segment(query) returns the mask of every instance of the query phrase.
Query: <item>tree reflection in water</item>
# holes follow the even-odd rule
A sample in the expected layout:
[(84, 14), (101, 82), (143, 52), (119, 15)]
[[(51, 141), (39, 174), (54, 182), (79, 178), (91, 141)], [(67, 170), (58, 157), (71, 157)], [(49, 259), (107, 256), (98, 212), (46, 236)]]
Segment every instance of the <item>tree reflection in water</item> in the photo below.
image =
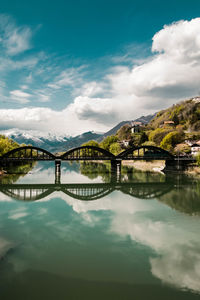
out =
[(80, 173), (92, 180), (100, 176), (103, 182), (104, 183), (66, 184), (13, 184), (22, 176), (23, 176), (33, 168), (34, 164), (27, 164), (11, 166), (8, 170), (10, 174), (1, 178), (0, 191), (8, 196), (17, 200), (26, 201), (36, 201), (44, 198), (58, 190), (72, 198), (84, 201), (88, 201), (97, 200), (102, 198), (117, 190), (134, 198), (137, 198), (145, 200), (150, 199), (156, 199), (179, 211), (189, 214), (200, 214), (200, 181), (180, 174), (171, 176), (158, 173), (145, 172), (139, 171), (129, 167), (122, 167), (122, 171), (120, 179), (116, 179), (116, 177), (111, 175), (110, 168), (110, 164), (92, 163), (84, 163), (86, 162), (80, 164)]

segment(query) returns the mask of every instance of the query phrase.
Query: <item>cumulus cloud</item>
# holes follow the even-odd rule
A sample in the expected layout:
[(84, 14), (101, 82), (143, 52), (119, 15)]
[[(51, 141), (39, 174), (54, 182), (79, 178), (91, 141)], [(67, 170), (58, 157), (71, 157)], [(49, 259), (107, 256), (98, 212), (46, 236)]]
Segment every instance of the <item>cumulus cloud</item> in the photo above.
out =
[(78, 114), (79, 118), (89, 118), (107, 124), (113, 119), (113, 123), (122, 119), (132, 119), (148, 113), (152, 113), (168, 106), (183, 99), (197, 95), (199, 91), (200, 80), (198, 75), (200, 71), (200, 18), (189, 21), (180, 21), (164, 27), (164, 28), (153, 36), (152, 52), (156, 54), (146, 61), (138, 65), (131, 68), (123, 66), (115, 67), (111, 73), (107, 74), (106, 79), (110, 86), (110, 92), (111, 96), (109, 99), (99, 98), (95, 98), (92, 93), (79, 95), (74, 101), (72, 105), (74, 111)]
[(106, 128), (104, 124), (100, 124), (95, 121), (87, 120), (79, 120), (73, 109), (69, 108), (65, 109), (61, 111), (56, 111), (49, 108), (41, 107), (37, 107), (35, 108), (9, 109), (1, 109), (0, 112), (1, 117), (0, 122), (0, 126), (1, 130), (13, 128), (23, 129), (30, 130), (35, 130), (44, 132), (63, 133), (70, 135), (75, 135), (79, 132), (83, 132), (88, 130), (90, 127), (90, 130), (96, 128), (99, 132)]
[[(54, 131), (63, 133), (63, 132), (74, 135), (90, 130), (107, 131), (109, 128), (122, 120), (134, 119), (142, 115), (154, 113), (156, 111), (167, 107), (181, 100), (195, 96), (199, 94), (200, 78), (199, 79), (200, 65), (200, 17), (189, 21), (181, 21), (166, 25), (152, 37), (152, 55), (146, 59), (134, 62), (128, 66), (123, 66), (119, 65), (111, 69), (105, 70), (105, 76), (100, 80), (86, 80), (85, 66), (81, 66), (76, 68), (62, 68), (56, 71), (53, 77), (49, 77), (49, 73), (54, 71), (48, 66), (42, 66), (42, 77), (45, 79), (43, 88), (33, 88), (31, 93), (34, 97), (19, 95), (19, 93), (26, 93), (19, 88), (15, 88), (14, 92), (18, 91), (18, 95), (12, 95), (13, 91), (9, 94), (19, 103), (24, 104), (31, 100), (36, 102), (47, 102), (51, 100), (52, 105), (54, 100), (59, 102), (60, 98), (68, 100), (73, 95), (73, 99), (70, 104), (60, 111), (48, 108), (28, 108), (15, 111), (13, 110), (4, 111), (0, 110), (6, 119), (0, 119), (0, 128), (4, 128), (7, 123), (10, 129), (13, 123), (18, 128), (35, 129), (42, 128), (42, 130)], [(31, 63), (35, 66), (38, 62), (37, 58), (30, 57), (25, 60), (16, 62), (13, 66), (21, 68), (26, 65), (30, 67)], [(36, 77), (41, 75), (41, 69), (37, 72), (30, 72), (25, 81), (26, 84), (32, 84)], [(11, 67), (12, 61), (7, 58), (7, 63), (3, 62), (0, 57), (0, 71), (8, 63)], [(17, 31), (20, 32), (26, 32), (25, 28)], [(34, 116), (33, 119), (26, 116)], [(37, 119), (37, 126), (34, 120)], [(28, 33), (26, 39), (28, 42)], [(17, 118), (19, 114), (21, 119)]]

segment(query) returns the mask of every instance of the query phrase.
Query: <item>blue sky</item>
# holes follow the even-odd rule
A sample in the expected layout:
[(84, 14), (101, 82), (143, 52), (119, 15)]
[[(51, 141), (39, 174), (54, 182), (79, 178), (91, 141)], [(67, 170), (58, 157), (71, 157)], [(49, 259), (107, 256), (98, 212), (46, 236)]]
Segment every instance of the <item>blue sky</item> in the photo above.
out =
[(14, 128), (62, 133), (73, 135), (89, 130), (102, 131), (107, 130), (120, 121), (131, 119), (154, 112), (186, 98), (195, 96), (200, 93), (198, 74), (200, 67), (200, 2), (195, 0), (189, 2), (184, 0), (170, 1), (121, 0), (81, 1), (47, 1), (43, 0), (27, 1), (10, 1), (0, 1), (0, 113), (2, 117), (0, 121), (0, 130)]

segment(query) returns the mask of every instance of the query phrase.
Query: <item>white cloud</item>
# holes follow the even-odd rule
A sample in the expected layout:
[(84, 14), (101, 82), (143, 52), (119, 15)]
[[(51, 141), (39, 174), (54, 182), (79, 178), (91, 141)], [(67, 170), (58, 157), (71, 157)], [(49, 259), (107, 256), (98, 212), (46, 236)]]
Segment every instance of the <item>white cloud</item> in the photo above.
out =
[[(6, 68), (13, 70), (29, 68), (32, 72), (24, 75), (24, 82), (32, 86), (26, 91), (31, 91), (32, 97), (27, 92), (27, 97), (21, 94), (24, 90), (17, 87), (10, 94), (17, 103), (25, 104), (32, 100), (32, 106), (39, 102), (58, 101), (64, 106), (65, 98), (68, 103), (70, 97), (74, 96), (73, 101), (59, 112), (52, 109), (39, 107), (16, 110), (1, 110), (6, 120), (0, 119), (0, 128), (4, 128), (7, 123), (10, 129), (13, 123), (17, 128), (39, 129), (70, 134), (78, 134), (84, 131), (92, 130), (105, 131), (122, 120), (134, 119), (142, 115), (149, 114), (169, 106), (181, 100), (195, 96), (199, 94), (200, 78), (200, 17), (189, 21), (180, 21), (166, 26), (153, 36), (152, 49), (152, 56), (145, 60), (138, 60), (137, 65), (133, 63), (130, 67), (120, 65), (106, 71), (107, 73), (102, 80), (86, 80), (86, 66), (67, 68), (60, 65), (55, 67), (47, 60), (44, 64), (40, 63), (38, 72), (36, 68), (39, 61), (48, 58), (44, 53), (33, 57), (27, 57), (22, 60), (14, 61), (10, 58), (0, 58), (0, 70), (5, 72)], [(10, 32), (14, 25), (4, 25), (10, 22), (0, 26)], [(37, 126), (33, 119), (37, 118)], [(35, 117), (30, 119), (26, 115)], [(19, 113), (21, 119), (17, 118)]]
[(3, 45), (3, 46), (6, 50), (7, 54), (13, 56), (25, 51), (31, 48), (30, 40), (32, 36), (32, 33), (30, 28), (25, 26), (17, 27), (15, 23), (12, 18), (6, 15), (2, 14), (0, 16), (0, 41)]
[(32, 95), (23, 91), (19, 90), (14, 90), (10, 92), (10, 99), (11, 99), (23, 104), (28, 102), (30, 101), (29, 99)]
[(63, 71), (58, 75), (56, 76), (54, 81), (49, 83), (48, 86), (49, 87), (55, 89), (59, 89), (63, 87), (75, 87), (83, 83), (82, 78), (82, 71), (85, 67), (84, 64), (83, 66), (76, 68), (69, 68)]
[[(92, 223), (93, 226), (99, 222), (99, 218), (93, 218), (93, 212), (103, 210), (112, 211), (111, 220), (108, 232), (114, 233), (123, 238), (127, 239), (127, 236), (138, 243), (151, 248), (155, 252), (154, 257), (149, 258), (152, 274), (161, 280), (165, 283), (175, 286), (180, 289), (189, 289), (194, 291), (200, 293), (200, 249), (199, 234), (198, 230), (199, 226), (199, 218), (195, 218), (176, 212), (176, 219), (173, 212), (167, 214), (167, 218), (165, 219), (164, 207), (160, 202), (140, 200), (129, 196), (121, 201), (121, 192), (114, 192), (105, 198), (98, 201), (85, 202), (83, 201), (74, 201), (74, 199), (66, 197), (62, 194), (59, 194), (66, 203), (74, 208), (72, 209), (81, 215), (84, 222)], [(157, 218), (151, 217), (155, 215), (155, 209)]]
[[(35, 108), (9, 109), (0, 109), (0, 113), (1, 117), (0, 122), (0, 130), (11, 128), (15, 128), (31, 130), (36, 130), (44, 132), (61, 133), (72, 135), (75, 135), (81, 132), (87, 131), (90, 127), (90, 131), (94, 128), (101, 132), (105, 128), (105, 124), (100, 124), (95, 121), (87, 120), (79, 120), (77, 116), (71, 108), (68, 108), (61, 111), (56, 111), (49, 108), (41, 107)], [(109, 129), (109, 127), (106, 128)]]
[[(199, 92), (200, 80), (199, 76), (200, 68), (200, 18), (189, 21), (182, 21), (166, 26), (153, 37), (152, 51), (158, 53), (142, 63), (131, 68), (119, 66), (113, 69), (111, 73), (104, 78), (110, 86), (110, 97), (105, 99), (100, 97), (96, 98), (93, 97), (98, 89), (98, 84), (93, 82), (85, 84), (85, 89), (82, 90), (82, 94), (76, 97), (71, 107), (80, 119), (90, 119), (100, 123), (113, 124), (117, 121), (133, 119), (142, 115), (154, 112), (170, 105), (183, 99), (197, 95)], [(99, 84), (99, 91), (102, 91), (102, 81)]]

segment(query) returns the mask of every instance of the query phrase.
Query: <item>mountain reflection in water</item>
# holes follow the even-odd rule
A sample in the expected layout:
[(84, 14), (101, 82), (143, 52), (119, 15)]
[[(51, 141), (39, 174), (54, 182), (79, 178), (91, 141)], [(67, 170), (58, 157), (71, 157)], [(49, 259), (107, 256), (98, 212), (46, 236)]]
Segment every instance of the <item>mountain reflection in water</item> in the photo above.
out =
[[(14, 298), (25, 299), (126, 299), (189, 299), (199, 299), (200, 289), (200, 240), (199, 236), (200, 224), (200, 180), (182, 175), (167, 176), (159, 173), (140, 172), (129, 168), (123, 168), (121, 179), (113, 178), (109, 172), (109, 165), (91, 164), (63, 164), (61, 184), (54, 184), (54, 165), (46, 163), (39, 163), (27, 169), (28, 175), (12, 174), (4, 177), (0, 184), (0, 267), (0, 284), (2, 299), (10, 299)], [(38, 289), (31, 296), (28, 291), (33, 290), (36, 285)]]

